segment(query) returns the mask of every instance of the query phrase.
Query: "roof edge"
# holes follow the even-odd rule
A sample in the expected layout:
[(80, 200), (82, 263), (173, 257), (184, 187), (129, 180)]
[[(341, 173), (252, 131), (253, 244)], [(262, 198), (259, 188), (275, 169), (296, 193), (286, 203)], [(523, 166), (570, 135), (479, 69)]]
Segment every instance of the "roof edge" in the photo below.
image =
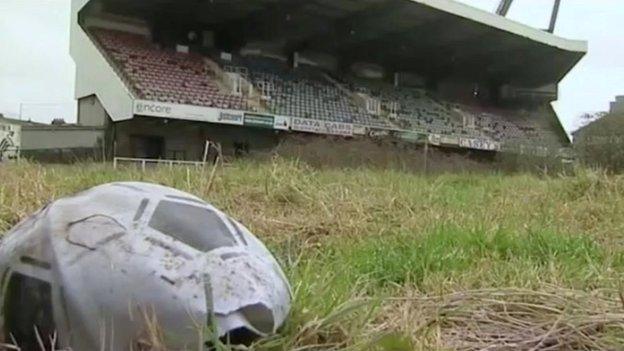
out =
[(580, 40), (567, 39), (521, 23), (477, 8), (454, 0), (409, 0), (429, 7), (480, 23), (520, 36), (525, 37), (534, 41), (563, 50), (585, 54), (588, 52), (588, 41)]

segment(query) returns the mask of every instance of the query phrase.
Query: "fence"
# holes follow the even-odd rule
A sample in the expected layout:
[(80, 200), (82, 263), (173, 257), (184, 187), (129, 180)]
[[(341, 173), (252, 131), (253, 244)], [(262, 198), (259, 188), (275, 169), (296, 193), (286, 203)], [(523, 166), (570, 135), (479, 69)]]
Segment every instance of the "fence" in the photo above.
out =
[(177, 160), (155, 159), (136, 158), (120, 157), (114, 157), (113, 162), (113, 166), (116, 170), (121, 163), (128, 163), (140, 165), (141, 169), (145, 171), (147, 166), (152, 165), (163, 165), (171, 167), (176, 166), (192, 166), (196, 168), (204, 167), (209, 163), (201, 161), (181, 161)]

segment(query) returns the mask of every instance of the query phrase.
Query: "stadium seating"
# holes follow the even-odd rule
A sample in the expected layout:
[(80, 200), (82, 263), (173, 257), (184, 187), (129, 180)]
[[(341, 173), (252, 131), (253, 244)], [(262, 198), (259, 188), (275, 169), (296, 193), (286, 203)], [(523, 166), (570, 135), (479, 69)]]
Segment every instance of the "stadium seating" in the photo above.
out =
[(289, 68), (286, 64), (275, 59), (259, 57), (246, 57), (241, 61), (249, 70), (252, 83), (262, 92), (266, 95), (267, 102), (272, 112), (281, 115), (347, 123), (354, 123), (385, 128), (392, 127), (387, 122), (377, 116), (366, 113), (362, 107), (357, 105), (349, 94), (326, 78), (321, 70), (311, 66), (304, 66), (294, 69)]
[[(425, 90), (406, 87), (396, 87), (379, 82), (372, 82), (352, 77), (348, 79), (350, 89), (361, 92), (379, 100), (382, 107), (382, 114), (388, 115), (389, 120), (400, 128), (425, 133), (471, 138), (485, 138), (500, 142), (521, 142), (526, 143), (528, 139), (541, 144), (555, 145), (559, 144), (557, 135), (544, 125), (540, 125), (540, 121), (545, 121), (544, 116), (537, 113), (521, 115), (513, 111), (491, 108), (483, 109), (437, 100), (430, 96)], [(465, 122), (471, 119), (475, 122), (469, 124)]]
[(474, 107), (457, 105), (457, 107), (462, 113), (473, 117), (475, 122), (475, 128), (480, 131), (483, 135), (499, 142), (518, 143), (526, 143), (528, 139), (543, 145), (555, 145), (559, 144), (559, 137), (550, 129), (542, 123), (546, 120), (545, 116), (537, 112), (530, 113), (526, 111), (524, 114), (513, 111), (496, 109), (491, 107), (487, 108), (478, 108)]
[[(428, 134), (438, 134), (456, 137), (485, 138), (504, 143), (526, 143), (528, 139), (543, 144), (556, 145), (559, 137), (548, 126), (539, 124), (548, 119), (535, 113), (522, 114), (510, 111), (470, 106), (438, 100), (423, 89), (404, 87), (396, 87), (386, 83), (350, 77), (335, 77), (313, 66), (304, 65), (293, 69), (285, 62), (273, 58), (253, 56), (244, 57), (233, 55), (232, 60), (222, 61), (215, 52), (213, 59), (223, 67), (230, 66), (241, 68), (246, 78), (261, 95), (267, 109), (271, 112), (280, 115), (363, 125), (369, 127), (404, 130)], [(141, 35), (91, 27), (91, 33), (138, 98), (164, 102), (222, 108), (241, 109), (251, 108), (243, 97), (225, 93), (225, 88), (221, 88), (215, 72), (206, 65), (204, 57), (196, 53), (186, 54), (160, 48)], [(381, 108), (378, 114), (367, 111), (359, 96), (364, 96), (379, 101)]]
[(469, 136), (475, 136), (475, 132), (462, 126), (460, 117), (451, 109), (449, 104), (440, 103), (429, 96), (424, 90), (405, 87), (396, 87), (380, 82), (368, 82), (360, 79), (350, 78), (348, 83), (350, 88), (380, 101), (382, 108), (381, 114), (387, 115), (388, 119), (400, 128), (425, 133), (432, 133), (444, 135)]
[(222, 93), (214, 78), (214, 73), (207, 68), (201, 56), (194, 54), (186, 54), (159, 48), (150, 42), (145, 36), (118, 31), (96, 28), (92, 28), (91, 32), (101, 46), (117, 66), (126, 80), (130, 82), (132, 89), (139, 98), (169, 103), (186, 104), (211, 107), (238, 109), (246, 108), (243, 97)]

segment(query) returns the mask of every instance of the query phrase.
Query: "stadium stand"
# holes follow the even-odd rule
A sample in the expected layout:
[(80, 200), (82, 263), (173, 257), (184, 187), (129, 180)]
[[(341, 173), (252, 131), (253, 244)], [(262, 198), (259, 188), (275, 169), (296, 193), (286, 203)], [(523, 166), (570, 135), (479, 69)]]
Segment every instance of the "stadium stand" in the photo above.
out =
[(496, 109), (492, 107), (484, 108), (479, 108), (463, 105), (455, 105), (456, 110), (464, 116), (467, 116), (473, 119), (475, 129), (481, 132), (482, 135), (490, 138), (498, 142), (517, 143), (525, 143), (528, 141), (538, 142), (545, 145), (558, 145), (558, 140), (557, 135), (550, 130), (547, 126), (540, 122), (546, 119), (542, 112), (532, 112), (526, 111), (522, 112), (506, 110)]
[(442, 0), (414, 1), (390, 0), (308, 0), (304, 4), (286, 0), (256, 1), (94, 0), (72, 0), (70, 52), (76, 64), (76, 98), (79, 124), (105, 128), (107, 155), (141, 157), (148, 148), (150, 157), (175, 158), (200, 159), (207, 139), (225, 146), (248, 144), (250, 150), (270, 149), (294, 133), (343, 137), (386, 139), (393, 143), (424, 144), (478, 152), (513, 152), (517, 146), (547, 148), (555, 152), (569, 145), (568, 137), (551, 105), (559, 96), (558, 84), (587, 52), (587, 42), (567, 39), (457, 2)]
[(92, 28), (91, 32), (106, 53), (119, 68), (126, 79), (130, 82), (132, 90), (140, 98), (162, 102), (234, 109), (245, 109), (246, 105), (243, 98), (238, 96), (222, 93), (214, 79), (215, 73), (208, 69), (201, 56), (194, 54), (179, 53), (172, 50), (158, 48), (158, 46), (149, 42), (148, 38), (141, 35), (112, 30), (97, 28)]
[(403, 129), (421, 132), (451, 135), (462, 133), (461, 126), (455, 121), (458, 117), (454, 115), (447, 105), (441, 104), (429, 97), (425, 90), (406, 87), (396, 87), (377, 82), (373, 83), (351, 78), (349, 84), (351, 89), (372, 97), (380, 101), (381, 105), (381, 114), (386, 114), (393, 123)]
[[(138, 98), (170, 103), (255, 111), (244, 97), (226, 93), (215, 72), (206, 61), (216, 62), (223, 71), (240, 73), (255, 88), (268, 112), (279, 115), (337, 122), (358, 124), (367, 127), (401, 130), (430, 134), (436, 134), (462, 138), (486, 138), (501, 143), (525, 143), (532, 140), (545, 144), (557, 144), (557, 136), (546, 126), (539, 125), (538, 121), (545, 118), (534, 113), (526, 112), (523, 116), (517, 111), (469, 106), (440, 100), (424, 89), (391, 85), (382, 81), (340, 76), (308, 64), (293, 68), (286, 62), (272, 57), (231, 55), (231, 59), (223, 60), (216, 53), (207, 58), (197, 53), (180, 53), (170, 49), (164, 49), (153, 43), (146, 36), (102, 28), (90, 28), (90, 33)], [(358, 96), (378, 101), (380, 108), (375, 112), (367, 110), (365, 105)]]
[(391, 127), (388, 123), (379, 117), (368, 113), (360, 106), (341, 88), (326, 78), (324, 72), (312, 66), (303, 65), (295, 69), (290, 68), (287, 64), (275, 59), (263, 57), (245, 57), (237, 61), (248, 69), (252, 83), (265, 96), (271, 112), (281, 115), (347, 123), (355, 123), (383, 128)]

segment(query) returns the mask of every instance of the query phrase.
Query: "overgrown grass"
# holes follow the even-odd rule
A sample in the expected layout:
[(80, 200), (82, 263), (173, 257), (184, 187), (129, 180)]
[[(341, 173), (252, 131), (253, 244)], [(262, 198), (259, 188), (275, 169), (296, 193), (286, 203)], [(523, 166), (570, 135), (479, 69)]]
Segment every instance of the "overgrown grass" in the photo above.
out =
[[(486, 287), (504, 287), (510, 284), (528, 284), (548, 277), (548, 271), (555, 268), (560, 272), (557, 278), (571, 284), (581, 281), (585, 284), (590, 282), (586, 279), (596, 267), (605, 268), (620, 264), (619, 258), (614, 262), (608, 262), (605, 253), (591, 240), (585, 236), (567, 236), (555, 234), (551, 232), (535, 232), (519, 235), (514, 234), (509, 231), (499, 231), (490, 235), (482, 231), (470, 231), (442, 226), (431, 232), (420, 235), (405, 233), (363, 241), (352, 246), (341, 246), (333, 260), (341, 265), (350, 267), (354, 278), (365, 276), (376, 286), (399, 285), (409, 284), (421, 289), (429, 291), (436, 288), (441, 280), (450, 279), (475, 287), (484, 281)], [(507, 274), (520, 267), (525, 270), (525, 274), (515, 274), (515, 279)]]
[[(239, 219), (268, 244), (283, 264), (294, 287), (295, 301), (291, 317), (281, 334), (254, 347), (261, 350), (319, 350), (324, 349), (383, 350), (478, 349), (478, 344), (466, 338), (464, 349), (456, 334), (471, 329), (443, 319), (441, 310), (447, 298), (475, 302), (465, 296), (478, 290), (480, 299), (489, 294), (514, 308), (520, 306), (514, 298), (520, 289), (523, 301), (534, 299), (532, 306), (550, 303), (553, 296), (582, 296), (590, 307), (600, 301), (619, 301), (624, 267), (624, 178), (591, 171), (579, 171), (576, 176), (540, 177), (529, 175), (474, 174), (416, 175), (402, 172), (365, 169), (316, 169), (297, 162), (277, 159), (272, 162), (239, 161), (218, 170), (214, 183), (208, 184), (208, 174), (198, 170), (159, 168), (144, 173), (132, 168), (116, 171), (104, 165), (45, 166), (30, 164), (0, 166), (0, 231), (5, 231), (46, 202), (101, 183), (123, 180), (149, 181), (171, 186), (199, 195)], [(596, 338), (591, 345), (615, 349), (624, 338), (623, 328), (605, 328), (606, 324), (592, 332)], [(524, 319), (527, 325), (536, 321), (535, 335), (553, 336), (548, 322), (566, 321), (568, 309), (561, 307), (561, 315), (544, 313)], [(621, 317), (624, 313), (624, 307), (620, 302), (591, 310), (600, 313), (602, 307)], [(466, 306), (476, 307), (473, 323), (479, 323), (479, 316), (499, 312), (494, 306), (481, 314), (477, 305), (466, 302)], [(599, 318), (577, 308), (572, 320)], [(541, 345), (539, 339), (527, 349)], [(515, 293), (502, 296), (494, 291)]]

